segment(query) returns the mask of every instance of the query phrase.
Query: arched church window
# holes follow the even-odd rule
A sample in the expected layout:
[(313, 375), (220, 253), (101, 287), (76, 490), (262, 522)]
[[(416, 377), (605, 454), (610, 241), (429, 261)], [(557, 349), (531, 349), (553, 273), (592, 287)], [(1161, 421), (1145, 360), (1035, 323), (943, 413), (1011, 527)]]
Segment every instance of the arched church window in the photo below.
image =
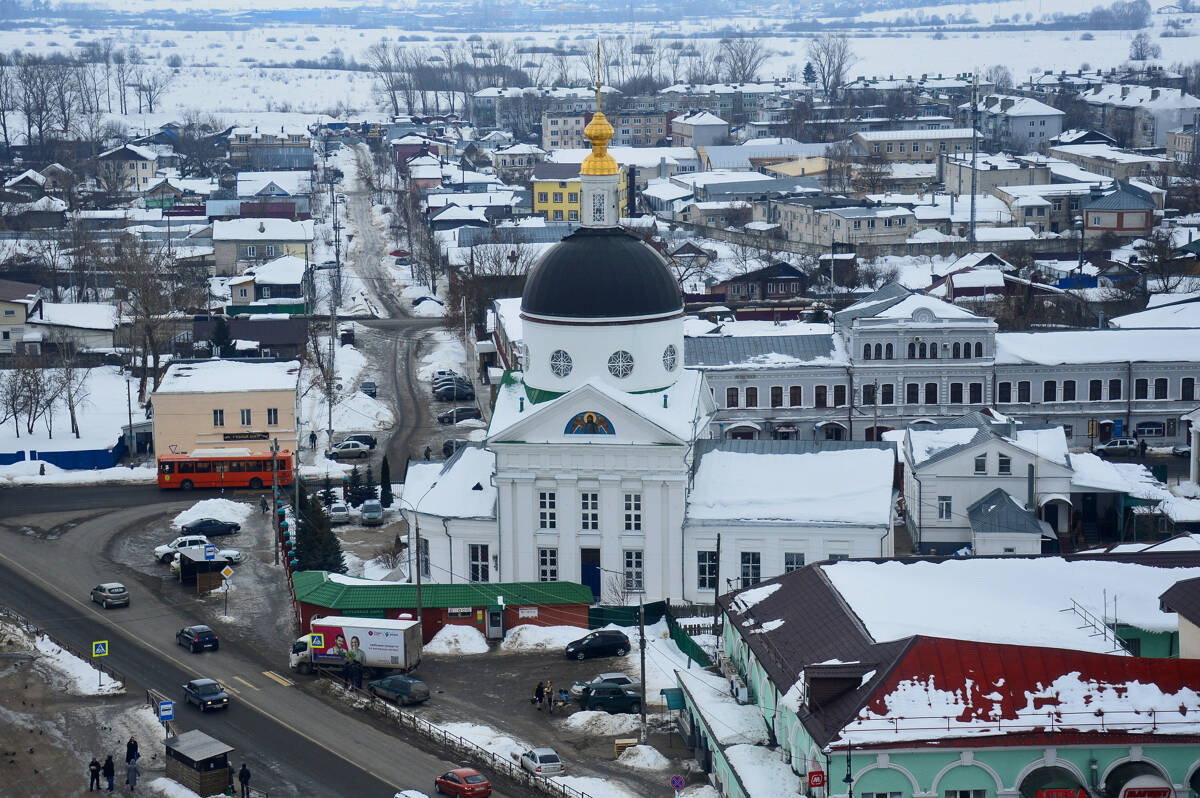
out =
[(613, 376), (621, 379), (627, 377), (632, 371), (634, 367), (634, 361), (633, 356), (628, 352), (623, 350), (619, 350), (612, 354), (608, 360), (608, 369)]
[(662, 356), (663, 365), (665, 370), (669, 372), (674, 371), (677, 365), (677, 349), (673, 344), (667, 346)]
[(573, 363), (572, 359), (567, 352), (561, 349), (558, 349), (553, 351), (550, 357), (550, 366), (554, 375), (560, 378), (566, 378), (571, 372), (573, 367)]

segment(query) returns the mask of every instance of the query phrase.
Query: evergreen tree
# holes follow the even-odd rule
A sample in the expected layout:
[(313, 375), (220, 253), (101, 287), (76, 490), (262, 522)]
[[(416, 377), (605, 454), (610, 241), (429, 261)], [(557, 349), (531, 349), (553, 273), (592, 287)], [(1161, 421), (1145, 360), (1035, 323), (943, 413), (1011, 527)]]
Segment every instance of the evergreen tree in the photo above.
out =
[(328, 472), (325, 476), (322, 490), (320, 494), (320, 498), (324, 506), (328, 507), (336, 501), (336, 496)]
[(378, 498), (378, 492), (373, 473), (372, 465), (368, 461), (365, 480), (361, 490), (362, 497), (361, 501), (365, 501)]
[(210, 344), (212, 348), (212, 354), (217, 357), (221, 357), (226, 350), (232, 350), (232, 341), (231, 334), (227, 320), (224, 316), (218, 316), (214, 325), (210, 340)]
[(386, 454), (382, 460), (380, 480), (380, 500), (383, 507), (388, 509), (393, 503), (393, 497), (389, 462)]
[(814, 68), (811, 62), (806, 62), (803, 72), (803, 76), (804, 82), (811, 84), (817, 82), (817, 76)]
[(353, 507), (358, 508), (362, 501), (361, 495), (362, 479), (356, 464), (353, 468), (349, 480), (346, 493), (347, 502)]
[(300, 495), (300, 505), (297, 509), (297, 523), (296, 548), (299, 570), (321, 570), (342, 573), (346, 570), (340, 541), (331, 529), (328, 517), (316, 497), (302, 491)]

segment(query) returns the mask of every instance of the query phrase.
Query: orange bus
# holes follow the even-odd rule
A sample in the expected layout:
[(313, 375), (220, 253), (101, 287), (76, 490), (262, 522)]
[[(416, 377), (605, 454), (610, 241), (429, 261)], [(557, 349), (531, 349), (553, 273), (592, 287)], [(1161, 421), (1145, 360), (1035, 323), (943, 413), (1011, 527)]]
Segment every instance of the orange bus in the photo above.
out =
[(196, 450), (188, 454), (168, 454), (158, 456), (158, 484), (160, 488), (190, 490), (197, 488), (243, 488), (260, 489), (271, 486), (273, 462), (277, 465), (276, 484), (282, 486), (291, 484), (293, 476), (292, 453), (286, 450), (279, 451), (273, 459), (271, 454), (253, 454), (247, 448), (211, 448)]

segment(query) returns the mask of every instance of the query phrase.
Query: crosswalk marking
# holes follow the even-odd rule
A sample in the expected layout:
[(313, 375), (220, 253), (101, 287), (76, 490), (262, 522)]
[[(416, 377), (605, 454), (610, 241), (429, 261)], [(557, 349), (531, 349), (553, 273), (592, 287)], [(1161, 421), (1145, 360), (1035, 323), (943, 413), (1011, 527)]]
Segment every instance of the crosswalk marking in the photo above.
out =
[(235, 676), (234, 678), (248, 687), (257, 691), (259, 688), (239, 676)]
[(283, 686), (288, 687), (294, 686), (295, 683), (291, 680), (276, 673), (270, 670), (261, 672), (263, 675)]

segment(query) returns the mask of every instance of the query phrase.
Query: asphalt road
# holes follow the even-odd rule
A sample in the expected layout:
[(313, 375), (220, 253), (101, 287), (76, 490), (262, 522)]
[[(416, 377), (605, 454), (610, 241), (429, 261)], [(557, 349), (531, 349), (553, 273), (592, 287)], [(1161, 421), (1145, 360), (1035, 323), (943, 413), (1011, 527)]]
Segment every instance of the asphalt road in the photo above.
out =
[[(348, 709), (331, 706), (290, 679), (285, 651), (265, 651), (226, 635), (220, 651), (194, 655), (174, 644), (174, 631), (198, 620), (197, 599), (177, 584), (127, 567), (109, 554), (120, 547), (115, 540), (127, 530), (142, 528), (174, 506), (143, 506), (132, 501), (121, 509), (89, 515), (76, 523), (63, 523), (66, 513), (56, 512), (41, 524), (36, 516), (3, 516), (7, 528), (0, 532), (0, 600), (50, 631), (87, 651), (93, 639), (111, 640), (110, 664), (144, 688), (154, 688), (178, 700), (183, 682), (201, 676), (216, 678), (231, 689), (232, 705), (227, 712), (204, 714), (181, 706), (178, 713), (186, 727), (198, 727), (239, 749), (264, 776), (259, 784), (285, 795), (392, 796), (396, 789), (429, 788), (433, 775), (457, 764), (431, 754)], [(131, 607), (105, 611), (87, 600), (88, 592), (95, 583), (120, 580), (130, 588)], [(496, 796), (525, 794), (504, 788)], [(269, 557), (269, 551), (258, 550), (252, 556)], [(178, 493), (166, 497), (179, 503)]]

